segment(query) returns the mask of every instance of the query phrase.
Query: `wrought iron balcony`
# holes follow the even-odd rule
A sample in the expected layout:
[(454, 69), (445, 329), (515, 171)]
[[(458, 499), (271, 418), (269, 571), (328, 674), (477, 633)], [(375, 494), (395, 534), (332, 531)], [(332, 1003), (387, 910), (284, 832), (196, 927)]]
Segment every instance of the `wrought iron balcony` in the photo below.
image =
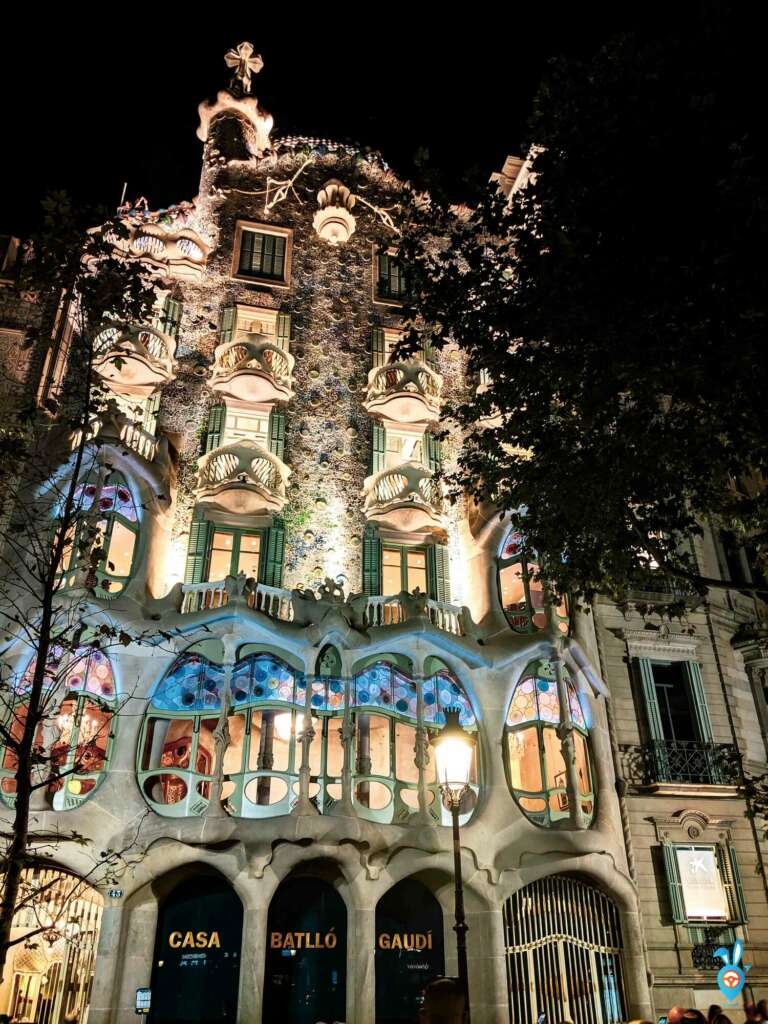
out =
[(366, 478), (364, 485), (364, 512), (369, 521), (386, 525), (403, 532), (409, 532), (426, 529), (440, 529), (444, 527), (442, 515), (443, 497), (440, 484), (423, 464), (416, 462), (406, 462), (396, 467), (387, 469)]
[(147, 398), (156, 388), (172, 379), (175, 369), (174, 358), (177, 341), (153, 327), (127, 327), (114, 325), (106, 328), (96, 337), (94, 345), (94, 369), (114, 392), (129, 397)]
[(286, 402), (293, 397), (292, 385), (293, 357), (274, 344), (268, 334), (248, 333), (240, 339), (218, 346), (215, 351), (215, 359), (210, 385), (212, 389), (233, 398), (255, 403)]
[(244, 439), (205, 454), (198, 462), (197, 496), (200, 503), (213, 505), (223, 510), (243, 514), (269, 513), (281, 510), (286, 501), (286, 484), (291, 471), (281, 460), (252, 440)]
[(369, 371), (367, 393), (364, 406), (369, 413), (382, 415), (392, 420), (403, 423), (411, 423), (438, 420), (440, 412), (440, 400), (443, 378), (419, 359), (389, 363)]
[(653, 740), (639, 746), (628, 746), (622, 748), (626, 776), (628, 781), (637, 785), (654, 785), (660, 783), (676, 783), (694, 785), (737, 785), (740, 779), (739, 756), (734, 745), (685, 740)]

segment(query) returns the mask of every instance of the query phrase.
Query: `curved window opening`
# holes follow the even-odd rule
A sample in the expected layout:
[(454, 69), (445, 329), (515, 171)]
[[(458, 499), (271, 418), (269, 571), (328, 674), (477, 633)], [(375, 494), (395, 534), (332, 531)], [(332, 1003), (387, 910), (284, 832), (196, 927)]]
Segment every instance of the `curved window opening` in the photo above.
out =
[(560, 703), (554, 669), (550, 661), (538, 660), (529, 665), (514, 690), (506, 719), (504, 750), (508, 783), (515, 800), (529, 819), (542, 826), (568, 826), (575, 819), (570, 806), (566, 765), (557, 731), (560, 725), (571, 725), (575, 751), (577, 787), (581, 813), (588, 824), (594, 815), (594, 785), (586, 718), (575, 684), (566, 673), (564, 679), (568, 700), (568, 712), (564, 714)]
[[(255, 651), (240, 659), (231, 670), (229, 697), (225, 700), (226, 673), (210, 646), (196, 645), (177, 658), (154, 692), (142, 730), (137, 770), (140, 788), (148, 804), (160, 815), (175, 817), (201, 815), (218, 791), (226, 810), (235, 817), (270, 817), (289, 813), (300, 795), (300, 770), (306, 746), (309, 772), (309, 797), (322, 813), (331, 813), (344, 796), (345, 776), (350, 779), (352, 805), (360, 816), (383, 822), (402, 821), (421, 806), (420, 795), (437, 820), (450, 825), (450, 814), (442, 810), (428, 734), (443, 727), (447, 707), (459, 707), (462, 725), (473, 731), (478, 727), (472, 707), (458, 680), (443, 666), (436, 663), (428, 680), (416, 681), (393, 662), (380, 660), (360, 671), (350, 680), (335, 676), (315, 676), (309, 691), (307, 678), (271, 653)], [(479, 790), (475, 767), (471, 797), (462, 818), (469, 820)], [(338, 663), (331, 647), (318, 659), (329, 668)], [(423, 764), (420, 770), (417, 748), (423, 750)]]
[[(75, 512), (66, 530), (61, 566), (62, 584), (67, 587), (82, 585), (78, 578), (84, 571), (86, 587), (94, 590), (97, 596), (109, 599), (123, 591), (132, 573), (138, 536), (139, 520), (137, 507), (125, 478), (119, 473), (111, 471), (106, 481), (88, 480), (78, 486), (75, 492)], [(61, 505), (57, 514), (61, 517)]]
[[(47, 667), (40, 709), (42, 717), (36, 731), (34, 743), (36, 782), (45, 783), (44, 789), (53, 810), (68, 810), (80, 806), (96, 789), (106, 773), (112, 748), (116, 690), (112, 667), (106, 655), (99, 650), (82, 648), (67, 661), (60, 649), (54, 649)], [(29, 694), (35, 669), (34, 658), (13, 691), (5, 724), (12, 741), (18, 743), (22, 738), (29, 709)], [(0, 765), (0, 796), (7, 805), (14, 802), (17, 786), (18, 757), (11, 743), (7, 743), (2, 749)]]
[[(498, 579), (501, 604), (508, 622), (513, 631), (520, 633), (532, 633), (547, 626), (547, 610), (542, 580), (536, 578), (539, 568), (538, 560), (534, 552), (527, 548), (523, 536), (512, 528), (505, 537), (498, 559)], [(556, 617), (559, 630), (564, 633), (568, 632), (568, 603), (564, 598), (556, 608)]]

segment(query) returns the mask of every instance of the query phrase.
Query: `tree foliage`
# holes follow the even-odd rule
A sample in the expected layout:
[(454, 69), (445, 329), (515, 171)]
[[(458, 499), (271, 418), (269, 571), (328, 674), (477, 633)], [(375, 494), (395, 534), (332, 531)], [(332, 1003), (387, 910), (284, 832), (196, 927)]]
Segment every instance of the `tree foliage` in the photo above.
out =
[(557, 589), (587, 596), (658, 585), (658, 568), (700, 591), (719, 582), (702, 578), (690, 542), (707, 518), (749, 540), (758, 555), (766, 550), (766, 496), (761, 482), (768, 458), (765, 357), (768, 208), (765, 117), (755, 109), (759, 82), (731, 17), (709, 15), (662, 39), (625, 35), (612, 40), (590, 59), (554, 60), (539, 91), (530, 123), (529, 164), (509, 200), (494, 186), (472, 212), (413, 192), (399, 254), (412, 271), (411, 345), (428, 333), (434, 345), (456, 342), (467, 355), (470, 369), (487, 383), (452, 412), (468, 435), (454, 484), (507, 511), (535, 549), (548, 555), (548, 575)]

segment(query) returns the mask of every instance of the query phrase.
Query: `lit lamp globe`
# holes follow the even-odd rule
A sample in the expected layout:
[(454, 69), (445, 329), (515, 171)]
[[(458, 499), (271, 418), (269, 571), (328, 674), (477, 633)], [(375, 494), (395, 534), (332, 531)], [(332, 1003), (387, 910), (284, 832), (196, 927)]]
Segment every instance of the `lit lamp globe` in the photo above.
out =
[(279, 739), (284, 742), (289, 740), (291, 736), (293, 728), (293, 717), (291, 712), (282, 712), (274, 716), (273, 722), (275, 731)]
[(432, 742), (435, 753), (436, 768), (438, 781), (446, 801), (449, 805), (458, 807), (461, 798), (468, 788), (471, 775), (474, 742), (473, 738), (459, 723), (460, 709), (447, 709), (445, 713), (446, 725)]

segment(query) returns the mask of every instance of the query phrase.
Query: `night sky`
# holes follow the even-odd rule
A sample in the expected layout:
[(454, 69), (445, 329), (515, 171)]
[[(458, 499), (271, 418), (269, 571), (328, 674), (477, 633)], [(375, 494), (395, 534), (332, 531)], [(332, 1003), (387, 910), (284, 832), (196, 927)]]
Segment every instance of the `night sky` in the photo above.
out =
[(412, 173), (414, 153), (423, 146), (432, 165), (443, 169), (456, 196), (465, 194), (465, 178), (480, 181), (499, 168), (507, 154), (520, 152), (534, 93), (550, 58), (562, 53), (589, 55), (613, 32), (636, 28), (661, 31), (652, 4), (621, 3), (605, 10), (598, 4), (461, 5), (463, 15), (447, 14), (447, 4), (411, 3), (348, 6), (271, 4), (285, 13), (266, 17), (263, 3), (237, 7), (209, 4), (207, 19), (192, 5), (176, 17), (149, 13), (167, 7), (128, 5), (111, 14), (83, 6), (50, 15), (34, 5), (15, 5), (16, 26), (6, 25), (0, 45), (0, 86), (3, 98), (3, 187), (0, 193), (0, 232), (24, 233), (35, 225), (41, 196), (49, 189), (64, 188), (80, 200), (116, 207), (126, 180), (128, 198), (145, 195), (155, 209), (196, 195), (202, 146), (195, 136), (197, 103), (228, 83), (223, 52), (243, 39), (252, 40), (266, 65), (254, 81), (254, 93), (275, 119), (275, 134), (294, 133), (352, 140), (381, 151), (388, 162), (405, 177)]

